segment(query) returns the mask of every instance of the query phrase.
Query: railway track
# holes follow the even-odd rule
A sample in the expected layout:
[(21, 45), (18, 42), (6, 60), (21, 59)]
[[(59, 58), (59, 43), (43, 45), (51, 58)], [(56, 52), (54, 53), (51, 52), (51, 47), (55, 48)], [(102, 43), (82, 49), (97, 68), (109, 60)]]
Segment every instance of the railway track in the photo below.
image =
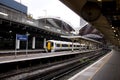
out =
[(90, 52), (88, 53), (89, 52), (77, 55), (74, 57), (62, 60), (48, 63), (44, 64), (42, 64), (34, 66), (28, 67), (22, 69), (16, 70), (18, 71), (14, 70), (6, 73), (0, 74), (0, 79), (13, 80), (17, 80), (15, 79), (20, 80), (49, 80), (51, 79), (56, 80), (61, 77), (68, 74), (73, 71), (86, 65), (92, 61), (90, 60), (94, 60), (92, 58), (94, 57), (95, 59), (95, 56), (102, 56), (98, 54), (100, 53), (99, 51), (96, 55), (95, 53), (97, 52)]
[(95, 60), (99, 58), (97, 57), (103, 56), (100, 54), (95, 54), (91, 56), (84, 57), (81, 59), (77, 59), (70, 62), (65, 63), (61, 64), (59, 64), (59, 67), (54, 67), (54, 70), (53, 68), (48, 70), (49, 71), (45, 71), (45, 70), (42, 72), (38, 74), (28, 76), (20, 79), (21, 80), (57, 80), (62, 77), (78, 69), (79, 68), (81, 68), (85, 66), (90, 63), (90, 62)]
[[(90, 58), (92, 59), (87, 58), (89, 59), (85, 59), (87, 60), (83, 62), (76, 65), (69, 70), (67, 70), (64, 72), (50, 79), (53, 80), (63, 80), (63, 79), (67, 74), (67, 76), (73, 73), (78, 70), (82, 70), (80, 69), (86, 67), (86, 65), (89, 65), (92, 61), (92, 63), (101, 56), (103, 55), (98, 55), (94, 57)], [(71, 76), (67, 77), (67, 80), (69, 77)]]

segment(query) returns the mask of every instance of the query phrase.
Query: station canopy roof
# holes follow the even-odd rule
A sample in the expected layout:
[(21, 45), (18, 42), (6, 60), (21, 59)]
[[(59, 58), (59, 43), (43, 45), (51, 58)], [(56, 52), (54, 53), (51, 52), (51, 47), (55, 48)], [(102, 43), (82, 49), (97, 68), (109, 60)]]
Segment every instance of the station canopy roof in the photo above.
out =
[(62, 2), (76, 13), (89, 23), (96, 28), (103, 34), (104, 34), (105, 37), (107, 41), (113, 44), (113, 45), (120, 46), (120, 0), (59, 0)]
[(58, 17), (52, 17), (46, 16), (48, 17), (41, 17), (37, 20), (42, 21), (50, 24), (55, 28), (56, 28), (69, 32), (76, 31), (72, 28), (74, 27), (68, 22)]
[(75, 40), (77, 40), (79, 42), (82, 40), (91, 42), (96, 43), (102, 44), (102, 42), (97, 41), (93, 39), (88, 38), (83, 36), (67, 36), (61, 35), (61, 37), (70, 39), (74, 41)]
[(104, 41), (104, 35), (101, 33), (95, 28), (91, 25), (89, 24), (87, 24), (79, 30), (79, 35), (89, 38), (94, 39), (100, 41)]

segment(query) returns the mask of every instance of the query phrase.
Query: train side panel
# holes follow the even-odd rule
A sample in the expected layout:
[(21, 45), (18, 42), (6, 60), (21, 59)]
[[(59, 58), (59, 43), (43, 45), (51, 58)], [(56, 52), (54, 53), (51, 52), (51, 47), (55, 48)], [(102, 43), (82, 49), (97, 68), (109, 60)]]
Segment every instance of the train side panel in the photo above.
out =
[(46, 44), (46, 51), (51, 52), (58, 51), (62, 50), (60, 51), (65, 50), (72, 50), (72, 48), (75, 50), (82, 50), (86, 48), (84, 46), (79, 44), (80, 43), (75, 43), (62, 41), (52, 40), (48, 40)]

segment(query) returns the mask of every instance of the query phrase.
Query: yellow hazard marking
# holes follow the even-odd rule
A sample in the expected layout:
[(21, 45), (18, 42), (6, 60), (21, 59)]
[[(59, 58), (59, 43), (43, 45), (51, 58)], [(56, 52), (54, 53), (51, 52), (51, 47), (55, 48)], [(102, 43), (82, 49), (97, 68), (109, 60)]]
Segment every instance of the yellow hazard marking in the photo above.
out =
[(49, 51), (51, 48), (51, 43), (49, 41), (47, 46), (49, 47), (47, 47)]

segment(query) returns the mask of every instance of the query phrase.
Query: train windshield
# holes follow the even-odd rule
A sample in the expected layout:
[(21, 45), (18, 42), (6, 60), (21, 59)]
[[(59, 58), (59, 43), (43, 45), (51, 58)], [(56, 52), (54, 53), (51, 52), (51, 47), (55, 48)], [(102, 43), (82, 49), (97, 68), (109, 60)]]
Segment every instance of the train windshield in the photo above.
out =
[(48, 41), (46, 44), (46, 46), (53, 47), (54, 43), (53, 45), (53, 42)]

